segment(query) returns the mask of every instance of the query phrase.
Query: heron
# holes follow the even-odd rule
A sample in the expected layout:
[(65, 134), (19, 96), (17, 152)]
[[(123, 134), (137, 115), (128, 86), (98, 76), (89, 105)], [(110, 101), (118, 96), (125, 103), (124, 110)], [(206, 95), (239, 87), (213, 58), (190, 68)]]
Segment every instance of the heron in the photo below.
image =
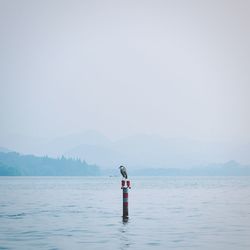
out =
[(120, 172), (123, 177), (123, 178), (127, 179), (127, 177), (128, 177), (126, 168), (123, 166), (118, 167), (120, 168)]

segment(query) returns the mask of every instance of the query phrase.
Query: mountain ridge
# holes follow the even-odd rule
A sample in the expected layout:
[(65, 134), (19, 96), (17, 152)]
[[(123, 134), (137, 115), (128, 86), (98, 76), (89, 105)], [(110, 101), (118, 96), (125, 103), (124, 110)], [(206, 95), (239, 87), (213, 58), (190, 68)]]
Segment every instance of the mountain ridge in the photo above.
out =
[(226, 162), (232, 159), (244, 164), (250, 164), (250, 144), (241, 145), (237, 145), (233, 142), (229, 143), (225, 142), (207, 142), (186, 138), (166, 138), (163, 136), (153, 134), (149, 135), (145, 134), (139, 134), (130, 136), (116, 140), (111, 140), (104, 136), (100, 133), (93, 130), (83, 132), (55, 138), (54, 140), (45, 141), (47, 143), (40, 144), (34, 140), (34, 145), (28, 149), (25, 146), (23, 151), (15, 150), (22, 153), (31, 153), (40, 156), (47, 155), (51, 157), (59, 157), (63, 155), (70, 157), (78, 158), (99, 166), (104, 169), (116, 166), (120, 164), (128, 165), (132, 168), (146, 168), (152, 166), (157, 166), (161, 168), (171, 168), (169, 167), (180, 168), (198, 165), (202, 166), (216, 162)]

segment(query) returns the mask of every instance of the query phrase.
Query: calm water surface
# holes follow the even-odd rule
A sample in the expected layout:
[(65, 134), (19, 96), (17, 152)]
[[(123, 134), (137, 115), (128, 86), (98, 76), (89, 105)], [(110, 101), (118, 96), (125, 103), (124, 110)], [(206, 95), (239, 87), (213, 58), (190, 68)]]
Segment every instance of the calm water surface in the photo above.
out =
[(129, 198), (130, 219), (127, 223), (122, 221), (121, 215), (122, 211), (122, 193), (120, 187), (120, 178), (99, 177), (95, 178), (89, 177), (0, 177), (0, 249), (89, 249), (188, 249), (245, 249), (250, 250), (250, 177), (133, 177)]

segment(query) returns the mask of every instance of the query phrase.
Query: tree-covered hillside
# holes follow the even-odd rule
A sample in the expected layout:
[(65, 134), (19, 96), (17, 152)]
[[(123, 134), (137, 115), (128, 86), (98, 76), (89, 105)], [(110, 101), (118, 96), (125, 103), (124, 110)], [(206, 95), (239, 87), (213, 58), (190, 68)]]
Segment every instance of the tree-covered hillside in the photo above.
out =
[(32, 155), (21, 155), (15, 152), (11, 152), (7, 153), (0, 152), (0, 175), (9, 176), (95, 176), (100, 174), (99, 168), (95, 165), (90, 165), (85, 162), (78, 159), (67, 158), (63, 157), (57, 159), (46, 157), (39, 157)]

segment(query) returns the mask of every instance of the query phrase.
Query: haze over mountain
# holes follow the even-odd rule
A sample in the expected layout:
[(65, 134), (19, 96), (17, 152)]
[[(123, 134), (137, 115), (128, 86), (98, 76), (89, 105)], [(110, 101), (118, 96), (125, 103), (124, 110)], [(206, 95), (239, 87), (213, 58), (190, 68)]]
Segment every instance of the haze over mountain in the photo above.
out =
[(214, 163), (223, 163), (234, 160), (243, 164), (250, 164), (250, 145), (235, 145), (234, 143), (212, 142), (207, 142), (182, 138), (167, 138), (157, 135), (152, 135), (140, 134), (116, 140), (111, 140), (96, 131), (91, 130), (81, 133), (58, 137), (53, 140), (47, 140), (45, 143), (38, 140), (33, 140), (34, 143), (22, 141), (23, 147), (19, 140), (18, 144), (9, 144), (8, 147), (16, 151), (27, 154), (31, 153), (39, 156), (47, 155), (53, 157), (60, 157), (64, 155), (68, 157), (79, 158), (86, 161), (91, 164), (96, 164), (103, 168), (114, 168), (120, 164), (124, 164), (134, 169), (141, 168), (188, 168), (196, 166), (203, 166)]
[(6, 153), (11, 151), (10, 150), (6, 148), (2, 147), (0, 147), (0, 152)]

